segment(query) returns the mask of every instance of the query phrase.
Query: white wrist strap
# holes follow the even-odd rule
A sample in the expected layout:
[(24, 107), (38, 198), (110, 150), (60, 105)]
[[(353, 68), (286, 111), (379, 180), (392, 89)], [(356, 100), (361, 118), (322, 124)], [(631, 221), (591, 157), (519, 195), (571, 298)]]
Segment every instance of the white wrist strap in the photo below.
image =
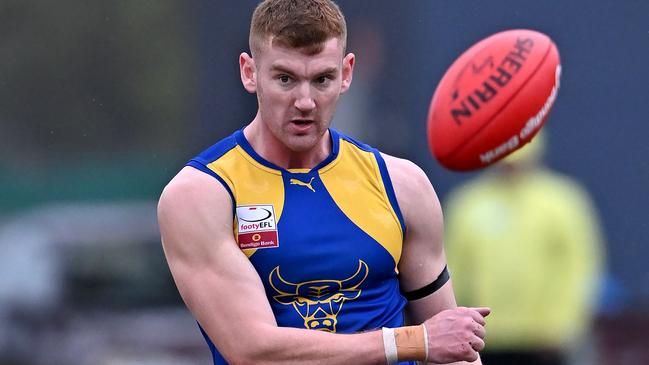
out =
[(388, 365), (394, 364), (398, 361), (397, 352), (396, 341), (393, 328), (389, 328), (383, 327), (382, 329), (384, 349), (387, 362)]
[(429, 360), (428, 359), (429, 348), (428, 341), (428, 336), (426, 326), (423, 324), (421, 325), (423, 328), (424, 345), (425, 351), (425, 361)]

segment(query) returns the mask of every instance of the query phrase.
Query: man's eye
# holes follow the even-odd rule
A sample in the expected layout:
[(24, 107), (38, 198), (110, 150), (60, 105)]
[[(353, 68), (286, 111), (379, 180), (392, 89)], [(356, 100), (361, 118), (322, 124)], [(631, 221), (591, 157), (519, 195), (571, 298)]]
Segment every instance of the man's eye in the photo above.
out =
[(290, 77), (286, 75), (283, 75), (279, 77), (280, 82), (283, 83), (288, 83), (290, 81)]
[(316, 81), (320, 84), (324, 84), (329, 81), (329, 77), (325, 76), (322, 76), (318, 77)]

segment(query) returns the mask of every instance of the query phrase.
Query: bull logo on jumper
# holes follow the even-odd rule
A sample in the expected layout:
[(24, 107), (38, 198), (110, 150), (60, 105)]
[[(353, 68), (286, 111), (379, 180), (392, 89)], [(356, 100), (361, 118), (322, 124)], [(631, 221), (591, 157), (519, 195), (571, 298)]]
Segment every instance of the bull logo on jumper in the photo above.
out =
[(368, 274), (368, 265), (359, 259), (359, 265), (355, 274), (348, 278), (341, 280), (316, 280), (299, 283), (292, 283), (286, 280), (281, 276), (279, 266), (275, 267), (269, 275), (269, 283), (278, 294), (273, 297), (276, 301), (284, 305), (293, 305), (294, 308), (304, 320), (304, 326), (308, 329), (320, 330), (330, 332), (336, 332), (337, 317), (343, 306), (344, 302), (357, 299), (361, 293), (359, 287), (364, 281)]

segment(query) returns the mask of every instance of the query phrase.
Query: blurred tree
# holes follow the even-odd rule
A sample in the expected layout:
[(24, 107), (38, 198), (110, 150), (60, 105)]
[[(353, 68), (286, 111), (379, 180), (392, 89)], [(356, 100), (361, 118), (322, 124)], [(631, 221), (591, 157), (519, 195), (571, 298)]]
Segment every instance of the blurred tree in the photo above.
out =
[(93, 2), (70, 0), (54, 3), (43, 0), (5, 0), (0, 3), (0, 103), (2, 125), (1, 142), (9, 151), (0, 157), (2, 164), (16, 165), (38, 161), (49, 163), (60, 160), (77, 160), (81, 154), (104, 158), (117, 154), (159, 150), (176, 146), (183, 141), (183, 122), (190, 112), (192, 65), (191, 31), (180, 1), (125, 1)]
[[(194, 29), (182, 1), (94, 1), (68, 0), (54, 3), (44, 0), (3, 0), (0, 4), (0, 139), (4, 153), (0, 154), (0, 187), (5, 191), (21, 193), (17, 196), (38, 195), (42, 189), (57, 190), (56, 181), (64, 191), (71, 184), (64, 178), (69, 175), (83, 175), (79, 165), (93, 168), (101, 173), (94, 180), (103, 180), (103, 170), (109, 175), (127, 179), (135, 186), (150, 164), (149, 171), (161, 170), (168, 161), (165, 157), (182, 148), (187, 142), (187, 121), (193, 119), (193, 104), (195, 48), (192, 42)], [(54, 199), (67, 197), (54, 194), (50, 192), (47, 197)], [(95, 189), (104, 191), (109, 182)]]

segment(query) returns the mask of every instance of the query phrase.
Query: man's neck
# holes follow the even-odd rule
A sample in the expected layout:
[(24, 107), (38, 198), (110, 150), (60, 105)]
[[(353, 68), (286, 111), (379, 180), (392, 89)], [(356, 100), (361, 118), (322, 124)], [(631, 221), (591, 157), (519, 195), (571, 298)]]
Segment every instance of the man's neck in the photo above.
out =
[(312, 169), (329, 156), (332, 150), (332, 146), (330, 132), (327, 130), (316, 145), (311, 149), (304, 151), (294, 151), (290, 149), (275, 137), (270, 130), (266, 129), (261, 121), (256, 119), (243, 129), (244, 135), (252, 147), (261, 157), (278, 166), (287, 169)]

